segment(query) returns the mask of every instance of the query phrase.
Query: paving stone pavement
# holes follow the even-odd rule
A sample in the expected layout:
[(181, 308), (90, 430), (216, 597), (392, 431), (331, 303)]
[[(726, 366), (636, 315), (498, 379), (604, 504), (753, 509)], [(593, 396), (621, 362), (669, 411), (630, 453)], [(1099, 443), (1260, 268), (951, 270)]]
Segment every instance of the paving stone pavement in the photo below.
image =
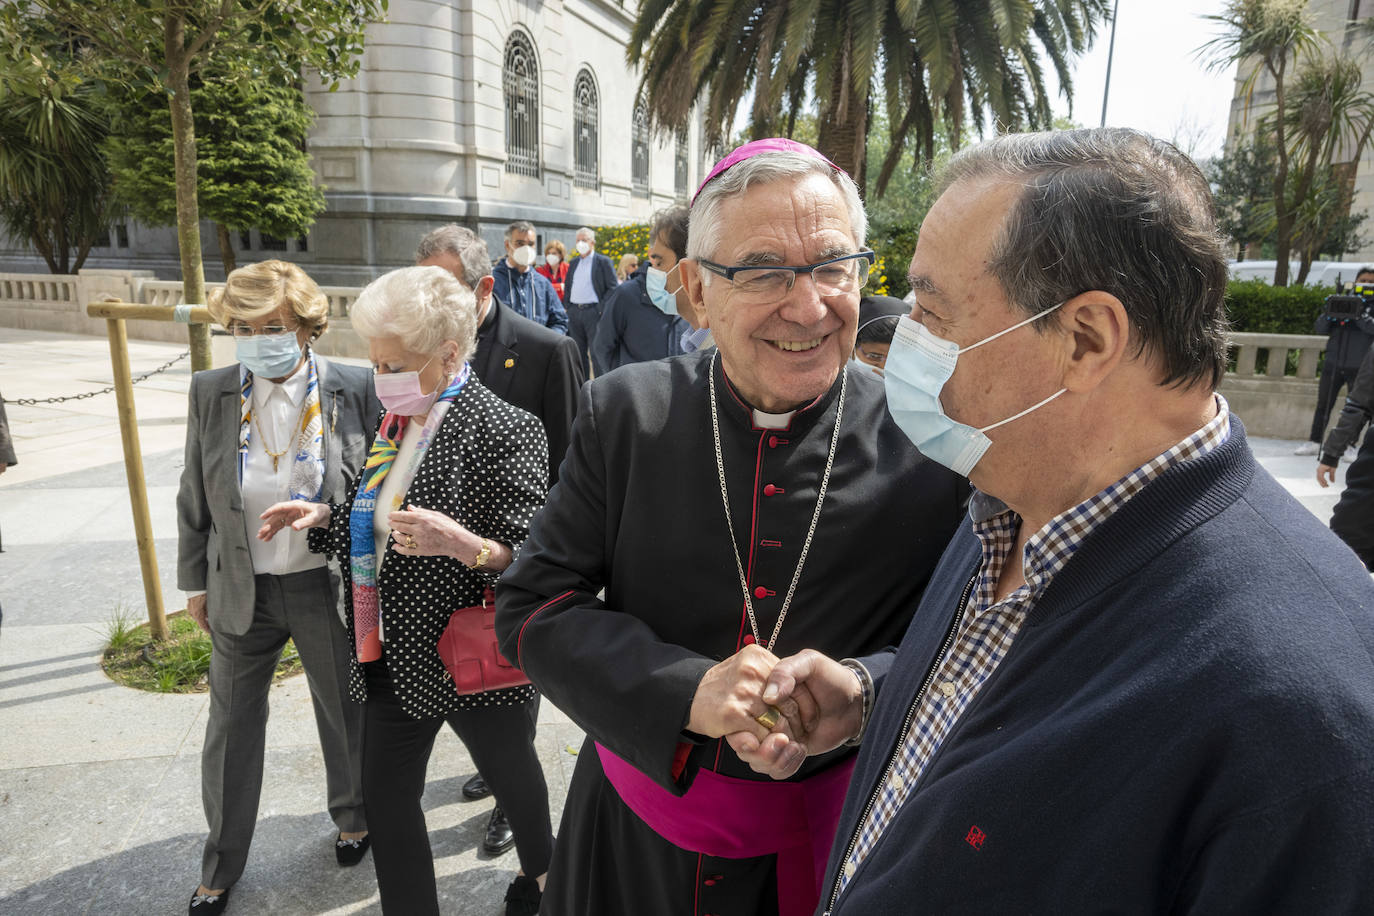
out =
[[(209, 698), (204, 695), (158, 695), (125, 689), (106, 679), (98, 663), (109, 621), (119, 612), (141, 619), (146, 614), (113, 394), (52, 405), (6, 406), (19, 462), (0, 476), (0, 597), (5, 619), (0, 634), (0, 914), (181, 914), (196, 883), (205, 826), (199, 796), (199, 756)], [(333, 827), (325, 812), (322, 767), (308, 693), (302, 677), (273, 687), (262, 804), (248, 869), (235, 888), (231, 912), (285, 914), (380, 913), (370, 855), (356, 869), (337, 869), (332, 854)], [(424, 797), (443, 912), (479, 916), (501, 913), (501, 897), (517, 866), (513, 855), (493, 860), (478, 851), (492, 802), (464, 802), (459, 787), (474, 769), (461, 743), (447, 731), (437, 740)], [(164, 600), (169, 609), (182, 606), (175, 584), (175, 491), (181, 467), (189, 365), (186, 360), (136, 387), (136, 406)], [(94, 390), (112, 383), (106, 339), (0, 328), (0, 392), (8, 399), (53, 397)], [(1335, 487), (1322, 491), (1314, 480), (1314, 460), (1291, 455), (1295, 442), (1259, 439), (1251, 442), (1263, 465), (1324, 521), (1343, 484), (1343, 466)], [(557, 825), (582, 733), (564, 714), (544, 702), (537, 736)], [(177, 345), (134, 341), (129, 348), (135, 376), (178, 354)]]

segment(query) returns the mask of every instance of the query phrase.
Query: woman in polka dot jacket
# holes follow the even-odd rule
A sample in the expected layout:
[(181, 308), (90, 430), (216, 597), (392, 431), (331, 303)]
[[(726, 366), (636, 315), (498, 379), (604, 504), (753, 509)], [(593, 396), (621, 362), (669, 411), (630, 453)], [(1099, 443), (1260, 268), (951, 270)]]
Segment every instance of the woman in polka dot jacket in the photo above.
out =
[(363, 290), (351, 311), (352, 325), (368, 343), (379, 396), (386, 412), (353, 502), (335, 506), (292, 501), (268, 508), (259, 537), (269, 539), (285, 525), (311, 529), (310, 548), (340, 558), (344, 576), (349, 635), (355, 647), (349, 694), (365, 706), (362, 778), (383, 912), (408, 916), (439, 913), (433, 861), (421, 804), (428, 761), (436, 733), (447, 720), (459, 733), (512, 825), (521, 871), (506, 893), (507, 916), (536, 913), (553, 842), (545, 780), (533, 744), (539, 697), (530, 685), (460, 697), (435, 648), (453, 610), (481, 603), (482, 593), (511, 562), (547, 492), (547, 444), (540, 421), (486, 390), (465, 364), (475, 347), (475, 304), (472, 294), (441, 267), (391, 271)]

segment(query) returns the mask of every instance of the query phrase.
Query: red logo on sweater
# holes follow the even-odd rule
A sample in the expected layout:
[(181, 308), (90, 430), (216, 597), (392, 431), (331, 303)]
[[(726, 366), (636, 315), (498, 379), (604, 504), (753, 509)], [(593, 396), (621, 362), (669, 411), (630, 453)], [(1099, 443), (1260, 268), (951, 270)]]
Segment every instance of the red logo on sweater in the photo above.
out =
[(981, 850), (983, 846), (986, 836), (983, 830), (976, 825), (972, 825), (965, 838), (965, 842), (976, 850)]

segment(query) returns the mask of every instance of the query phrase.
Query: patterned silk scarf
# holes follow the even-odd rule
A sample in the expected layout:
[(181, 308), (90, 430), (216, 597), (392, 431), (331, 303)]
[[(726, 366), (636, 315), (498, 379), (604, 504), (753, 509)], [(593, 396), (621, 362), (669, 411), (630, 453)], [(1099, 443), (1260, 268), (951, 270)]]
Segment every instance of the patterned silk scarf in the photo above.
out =
[[(317, 372), (312, 350), (306, 360), (307, 386), (298, 429), (294, 431), (297, 450), (292, 459), (289, 476), (289, 498), (316, 502), (321, 499), (325, 465), (322, 416)], [(239, 481), (242, 486), (252, 431), (252, 394), (254, 378), (251, 372), (241, 366), (241, 419), (238, 450)]]
[[(383, 482), (390, 473), (410, 417), (389, 412), (384, 417), (361, 474), (350, 517), (350, 561), (356, 656), (360, 662), (374, 661), (381, 657), (377, 579), (378, 560), (374, 535), (374, 515), (377, 510), (376, 501)], [(415, 450), (404, 468), (397, 470), (401, 475), (393, 504), (385, 509), (388, 514), (399, 508), (432, 439), (448, 410), (470, 376), (470, 367), (465, 363), (462, 370), (440, 395), (427, 414)]]

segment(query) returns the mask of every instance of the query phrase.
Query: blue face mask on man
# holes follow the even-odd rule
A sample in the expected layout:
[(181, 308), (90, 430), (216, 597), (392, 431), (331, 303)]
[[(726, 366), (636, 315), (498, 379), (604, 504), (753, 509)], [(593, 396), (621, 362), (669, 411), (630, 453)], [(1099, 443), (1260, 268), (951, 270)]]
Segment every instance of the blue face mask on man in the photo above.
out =
[(646, 290), (653, 304), (668, 316), (675, 316), (679, 314), (676, 303), (676, 291), (669, 292), (666, 288), (666, 281), (668, 273), (657, 268), (649, 267), (646, 274)]
[(302, 352), (299, 345), (296, 332), (288, 331), (279, 334), (250, 336), (236, 338), (236, 355), (239, 362), (256, 376), (270, 379), (286, 377), (295, 369), (301, 358)]
[(942, 389), (954, 372), (959, 355), (990, 342), (1049, 314), (1061, 307), (1061, 303), (962, 349), (954, 343), (937, 337), (921, 324), (908, 317), (901, 317), (886, 362), (884, 379), (889, 412), (897, 424), (924, 456), (967, 477), (991, 445), (986, 432), (1025, 416), (1063, 394), (1067, 389), (1062, 388), (1049, 397), (1013, 416), (979, 429), (954, 421), (945, 415), (940, 399)]

